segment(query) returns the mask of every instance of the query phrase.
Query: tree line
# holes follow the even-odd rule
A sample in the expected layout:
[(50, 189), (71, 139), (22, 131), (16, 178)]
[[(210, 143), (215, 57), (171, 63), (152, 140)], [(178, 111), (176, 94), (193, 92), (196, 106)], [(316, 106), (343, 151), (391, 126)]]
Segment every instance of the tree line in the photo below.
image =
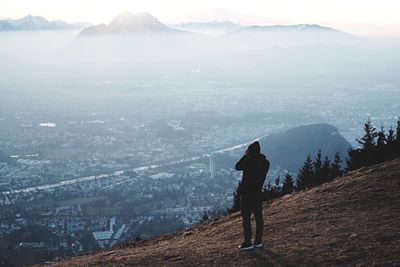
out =
[(360, 147), (355, 149), (350, 149), (348, 153), (347, 166), (347, 170), (351, 171), (365, 166), (370, 166), (382, 162), (400, 157), (400, 118), (397, 122), (396, 130), (394, 130), (392, 125), (386, 133), (382, 125), (378, 132), (369, 118), (365, 123), (363, 128), (364, 130), (364, 134), (362, 138), (356, 140)]
[[(331, 181), (336, 177), (342, 175), (344, 171), (341, 166), (342, 161), (339, 153), (336, 153), (333, 162), (327, 157), (323, 158), (321, 150), (319, 150), (315, 159), (313, 160), (309, 154), (306, 159), (303, 166), (298, 170), (297, 179), (294, 179), (294, 175), (288, 171), (282, 180), (279, 174), (272, 185), (270, 180), (267, 185), (263, 187), (262, 196), (263, 201), (266, 201), (278, 198), (284, 195), (288, 194), (325, 183)], [(234, 201), (232, 208), (227, 210), (230, 213), (235, 212), (240, 210), (240, 191), (241, 183), (240, 181), (233, 195)]]
[[(342, 169), (342, 160), (339, 153), (336, 153), (333, 160), (322, 156), (322, 151), (319, 150), (314, 160), (310, 154), (306, 157), (303, 166), (298, 170), (296, 180), (290, 172), (286, 173), (282, 182), (280, 176), (276, 178), (273, 185), (270, 181), (262, 190), (263, 201), (266, 201), (278, 198), (284, 195), (316, 186), (332, 181), (336, 177), (341, 176), (350, 171), (366, 166), (370, 166), (382, 162), (400, 157), (400, 118), (397, 122), (396, 131), (392, 125), (386, 133), (382, 125), (378, 132), (369, 118), (365, 123), (363, 128), (364, 134), (361, 138), (356, 140), (360, 147), (349, 149), (346, 161), (347, 167)], [(232, 208), (228, 212), (235, 212), (240, 210), (240, 181), (234, 193), (234, 202)]]
[(306, 158), (303, 165), (298, 171), (296, 180), (290, 172), (286, 173), (282, 182), (279, 175), (275, 180), (274, 186), (268, 181), (268, 185), (263, 188), (263, 200), (266, 201), (278, 198), (284, 195), (316, 186), (320, 185), (327, 182), (332, 181), (335, 177), (343, 175), (344, 171), (341, 165), (342, 161), (339, 153), (336, 153), (333, 160), (330, 160), (327, 156), (323, 157), (321, 150), (319, 150), (314, 160), (309, 153)]

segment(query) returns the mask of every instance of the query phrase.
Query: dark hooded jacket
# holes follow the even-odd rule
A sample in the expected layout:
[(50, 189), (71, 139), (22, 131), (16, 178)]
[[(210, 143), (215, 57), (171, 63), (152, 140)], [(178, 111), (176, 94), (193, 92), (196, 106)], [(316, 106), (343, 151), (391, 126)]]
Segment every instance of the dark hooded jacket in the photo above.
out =
[(243, 195), (251, 195), (256, 196), (261, 195), (263, 185), (268, 171), (270, 166), (269, 162), (263, 154), (259, 153), (259, 146), (254, 149), (251, 145), (249, 148), (249, 154), (242, 157), (235, 165), (235, 169), (239, 171), (243, 171), (243, 175), (242, 180), (240, 193)]

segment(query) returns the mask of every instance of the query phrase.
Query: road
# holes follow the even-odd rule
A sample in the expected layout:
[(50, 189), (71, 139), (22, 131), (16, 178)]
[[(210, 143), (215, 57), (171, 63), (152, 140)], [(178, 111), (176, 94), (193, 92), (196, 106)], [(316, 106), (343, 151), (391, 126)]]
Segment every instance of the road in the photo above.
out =
[(29, 187), (25, 188), (2, 191), (1, 194), (6, 195), (26, 193), (33, 192), (41, 190), (46, 190), (73, 184), (109, 178), (110, 177), (121, 176), (124, 172), (128, 170), (138, 172), (146, 171), (151, 169), (155, 169), (163, 167), (195, 161), (209, 157), (216, 154), (223, 153), (238, 149), (246, 146), (250, 144), (255, 141), (260, 140), (263, 136), (255, 139), (244, 143), (221, 149), (208, 154), (204, 154), (200, 156), (185, 158), (165, 163), (157, 164), (153, 164), (141, 166), (129, 169), (115, 171), (107, 174), (94, 175), (64, 180), (56, 183), (52, 183), (48, 184)]

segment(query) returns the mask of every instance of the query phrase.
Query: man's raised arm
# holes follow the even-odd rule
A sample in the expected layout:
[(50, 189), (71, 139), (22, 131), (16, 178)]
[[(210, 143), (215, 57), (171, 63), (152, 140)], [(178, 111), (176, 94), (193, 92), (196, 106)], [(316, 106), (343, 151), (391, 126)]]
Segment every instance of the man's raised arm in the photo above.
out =
[(236, 163), (235, 168), (238, 171), (243, 171), (245, 169), (247, 160), (247, 156), (245, 155)]

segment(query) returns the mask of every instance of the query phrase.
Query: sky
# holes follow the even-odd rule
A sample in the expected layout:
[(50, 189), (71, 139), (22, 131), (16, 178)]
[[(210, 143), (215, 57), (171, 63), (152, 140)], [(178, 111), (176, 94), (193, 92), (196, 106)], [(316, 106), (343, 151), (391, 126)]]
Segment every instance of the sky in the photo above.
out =
[(28, 14), (39, 15), (51, 20), (60, 19), (70, 22), (82, 21), (96, 24), (107, 23), (120, 13), (126, 11), (133, 13), (148, 11), (165, 24), (170, 24), (188, 21), (228, 20), (245, 25), (257, 24), (261, 25), (282, 24), (313, 23), (336, 28), (355, 34), (366, 36), (393, 36), (400, 37), (400, 0), (394, 0), (253, 0), (132, 0), (0, 0), (0, 18), (19, 18)]

